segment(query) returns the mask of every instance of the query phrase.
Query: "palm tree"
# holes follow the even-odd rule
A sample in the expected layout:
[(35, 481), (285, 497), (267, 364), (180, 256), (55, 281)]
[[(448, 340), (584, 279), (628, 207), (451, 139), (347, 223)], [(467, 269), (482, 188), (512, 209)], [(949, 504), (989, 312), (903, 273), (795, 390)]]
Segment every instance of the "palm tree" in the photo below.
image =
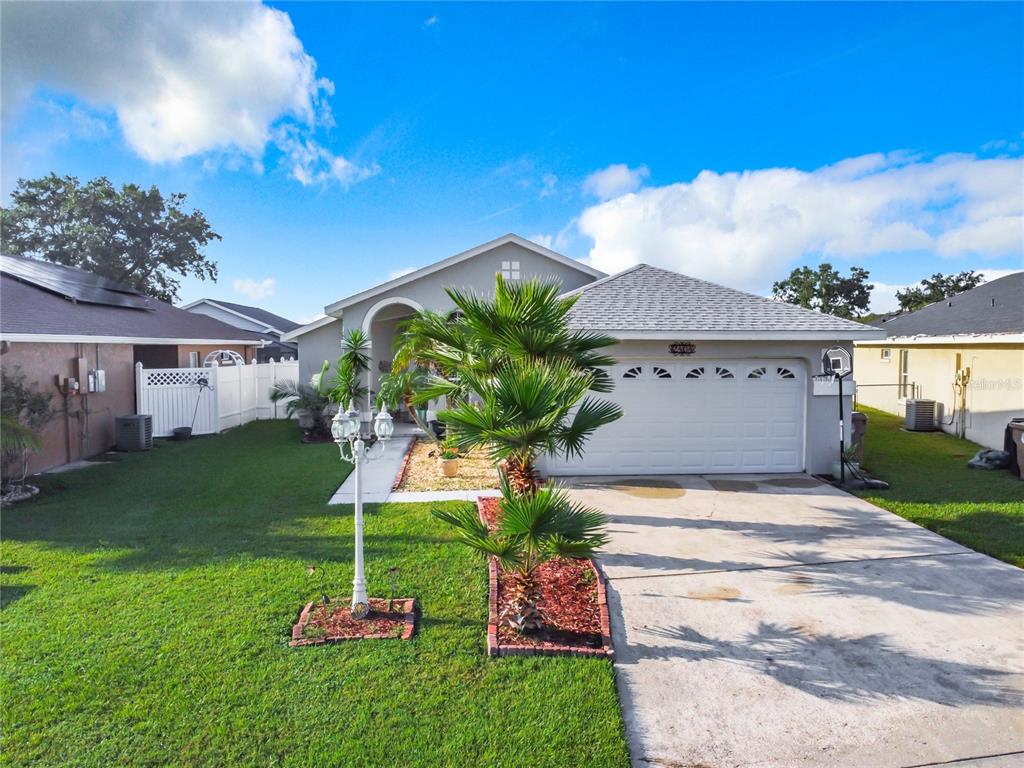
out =
[(527, 359), (511, 359), (490, 374), (480, 375), (474, 371), (462, 371), (459, 383), (455, 385), (440, 377), (432, 377), (429, 385), (420, 393), (420, 397), (429, 398), (450, 393), (453, 389), (468, 388), (474, 395), (439, 413), (439, 417), (458, 434), (459, 449), (468, 450), (479, 447), (489, 451), (494, 461), (503, 461), (505, 472), (515, 493), (530, 494), (538, 489), (536, 461), (541, 454), (562, 454), (569, 457), (582, 455), (584, 444), (597, 428), (621, 418), (622, 411), (616, 404), (586, 396), (594, 385), (595, 373), (575, 367), (566, 360), (550, 362), (534, 362)]
[(347, 332), (341, 342), (341, 354), (337, 362), (335, 372), (328, 395), (333, 403), (337, 403), (344, 407), (353, 402), (360, 402), (369, 394), (369, 389), (364, 380), (365, 373), (369, 370), (370, 364), (369, 352), (370, 346), (368, 336), (362, 329), (354, 328)]
[(459, 434), (460, 448), (483, 447), (504, 464), (516, 492), (527, 493), (537, 490), (535, 463), (541, 453), (581, 454), (583, 444), (597, 428), (622, 416), (620, 408), (604, 401), (584, 397), (590, 392), (609, 392), (613, 384), (604, 369), (615, 361), (601, 350), (615, 343), (613, 337), (569, 329), (568, 315), (577, 297), (562, 297), (556, 284), (535, 281), (507, 282), (498, 275), (493, 300), (452, 289), (446, 291), (456, 306), (454, 313), (420, 312), (403, 326), (395, 362), (407, 365), (414, 363), (430, 372), (414, 391), (411, 400), (420, 404), (444, 395), (449, 406), (438, 415)]
[(273, 403), (284, 402), (288, 417), (298, 417), (300, 425), (304, 430), (306, 442), (326, 440), (330, 435), (327, 415), (332, 402), (324, 383), (326, 374), (330, 366), (325, 360), (319, 375), (314, 375), (309, 384), (290, 381), (283, 381), (275, 383), (271, 390), (270, 398)]
[(510, 283), (497, 274), (494, 298), (485, 298), (454, 289), (445, 289), (457, 309), (449, 313), (421, 311), (403, 325), (396, 343), (395, 364), (402, 367), (414, 361), (445, 377), (459, 376), (467, 369), (481, 374), (492, 372), (509, 360), (525, 359), (535, 363), (566, 361), (574, 367), (592, 372), (592, 389), (597, 392), (611, 392), (612, 382), (603, 368), (616, 362), (600, 350), (617, 343), (613, 337), (588, 331), (570, 330), (567, 316), (577, 300), (577, 296), (560, 297), (558, 284), (534, 280)]
[(589, 557), (608, 540), (602, 529), (607, 519), (600, 511), (572, 502), (567, 492), (551, 485), (539, 489), (533, 494), (513, 494), (507, 480), (503, 480), (500, 514), (493, 530), (483, 523), (473, 508), (461, 508), (454, 510), (434, 509), (433, 516), (453, 526), (461, 542), (487, 555), (496, 557), (503, 570), (512, 574), (513, 602), (500, 619), (519, 632), (541, 629), (545, 619), (539, 591), (535, 579), (535, 570), (542, 564), (555, 557), (578, 558)]

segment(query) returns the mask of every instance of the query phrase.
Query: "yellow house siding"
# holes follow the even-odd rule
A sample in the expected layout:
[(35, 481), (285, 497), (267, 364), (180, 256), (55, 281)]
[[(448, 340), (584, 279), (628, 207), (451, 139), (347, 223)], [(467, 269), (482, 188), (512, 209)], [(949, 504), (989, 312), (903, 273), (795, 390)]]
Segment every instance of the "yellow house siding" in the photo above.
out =
[[(955, 396), (953, 385), (959, 353), (961, 366), (971, 368), (971, 377), (967, 392), (965, 419), (967, 438), (989, 447), (1002, 448), (1004, 427), (1011, 417), (1024, 416), (1024, 344), (957, 344), (941, 345), (873, 342), (857, 344), (854, 357), (854, 375), (858, 385), (856, 402), (900, 415), (904, 415), (904, 402), (898, 386), (866, 386), (880, 384), (899, 385), (901, 351), (907, 354), (908, 378), (916, 387), (916, 397), (937, 400), (941, 428), (948, 432), (955, 432), (954, 406)], [(891, 349), (888, 362), (882, 356), (881, 349)]]

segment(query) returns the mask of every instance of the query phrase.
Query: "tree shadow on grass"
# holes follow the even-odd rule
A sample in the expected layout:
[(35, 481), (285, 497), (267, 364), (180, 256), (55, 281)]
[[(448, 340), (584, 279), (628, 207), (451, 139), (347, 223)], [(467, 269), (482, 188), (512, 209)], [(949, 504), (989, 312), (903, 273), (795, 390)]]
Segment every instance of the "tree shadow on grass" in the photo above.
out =
[(629, 664), (645, 659), (660, 659), (688, 663), (716, 661), (739, 665), (752, 672), (767, 675), (784, 685), (825, 700), (856, 703), (893, 699), (930, 702), (946, 706), (983, 705), (1016, 708), (1024, 703), (1024, 693), (1011, 672), (993, 667), (921, 656), (899, 646), (893, 639), (883, 633), (843, 636), (826, 633), (815, 634), (805, 629), (762, 621), (757, 629), (737, 640), (718, 639), (706, 636), (687, 626), (644, 628), (640, 633), (666, 642), (662, 644), (631, 644), (619, 654), (618, 663)]
[(36, 589), (36, 585), (5, 585), (0, 587), (0, 610), (4, 610), (12, 604)]

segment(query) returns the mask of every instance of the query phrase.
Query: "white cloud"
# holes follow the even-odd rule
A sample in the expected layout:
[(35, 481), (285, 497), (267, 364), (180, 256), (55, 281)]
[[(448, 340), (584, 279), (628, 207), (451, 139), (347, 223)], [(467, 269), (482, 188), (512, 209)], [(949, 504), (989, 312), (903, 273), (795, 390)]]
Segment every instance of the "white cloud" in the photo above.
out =
[(650, 173), (646, 165), (632, 169), (624, 164), (613, 164), (589, 175), (583, 182), (583, 191), (603, 201), (637, 190)]
[[(334, 125), (327, 100), (335, 88), (330, 81), (317, 76), (315, 60), (304, 50), (287, 13), (256, 3), (68, 3), (57, 6), (38, 3), (8, 3), (3, 5), (3, 82), (5, 123), (15, 118), (27, 98), (38, 88), (70, 94), (94, 110), (113, 111), (129, 148), (148, 162), (162, 163), (210, 153), (249, 160), (258, 171), (266, 145), (281, 136), (302, 135), (307, 146), (316, 127)], [(319, 148), (314, 176), (348, 183), (366, 175), (336, 166), (353, 163)]]
[(375, 163), (368, 165), (359, 165), (342, 156), (334, 154), (311, 138), (301, 135), (290, 126), (279, 133), (277, 143), (284, 154), (289, 167), (289, 175), (305, 186), (335, 182), (346, 189), (379, 173), (380, 167)]
[(558, 178), (555, 174), (547, 173), (541, 177), (541, 189), (539, 193), (539, 198), (544, 198), (555, 193), (558, 180)]
[(257, 280), (252, 278), (234, 279), (232, 286), (235, 292), (254, 300), (268, 298), (274, 294), (276, 286), (276, 281), (272, 278), (265, 278), (261, 280)]
[(429, 27), (435, 26), (439, 21), (439, 17), (435, 15), (432, 15), (423, 22), (424, 26)]
[(526, 238), (530, 241), (549, 249), (553, 248), (554, 242), (554, 236), (549, 234), (535, 234)]
[(762, 291), (801, 258), (864, 258), (883, 253), (932, 252), (951, 257), (999, 257), (1022, 254), (1024, 244), (1024, 158), (981, 159), (972, 155), (946, 155), (926, 160), (902, 152), (855, 157), (809, 172), (784, 167), (723, 174), (705, 170), (691, 181), (643, 189), (587, 208), (579, 218), (579, 231), (593, 240), (588, 262), (609, 273), (645, 262), (739, 287)]

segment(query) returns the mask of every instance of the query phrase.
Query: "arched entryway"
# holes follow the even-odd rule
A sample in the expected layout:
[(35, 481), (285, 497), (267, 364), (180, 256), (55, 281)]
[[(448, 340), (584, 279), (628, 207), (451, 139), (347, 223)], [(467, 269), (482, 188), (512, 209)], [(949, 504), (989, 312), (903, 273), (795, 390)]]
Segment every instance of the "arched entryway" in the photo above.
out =
[(403, 297), (389, 297), (379, 301), (368, 310), (364, 318), (362, 327), (370, 341), (370, 367), (367, 384), (372, 392), (376, 392), (378, 380), (381, 374), (390, 371), (393, 358), (393, 346), (399, 324), (423, 308), (417, 301)]

